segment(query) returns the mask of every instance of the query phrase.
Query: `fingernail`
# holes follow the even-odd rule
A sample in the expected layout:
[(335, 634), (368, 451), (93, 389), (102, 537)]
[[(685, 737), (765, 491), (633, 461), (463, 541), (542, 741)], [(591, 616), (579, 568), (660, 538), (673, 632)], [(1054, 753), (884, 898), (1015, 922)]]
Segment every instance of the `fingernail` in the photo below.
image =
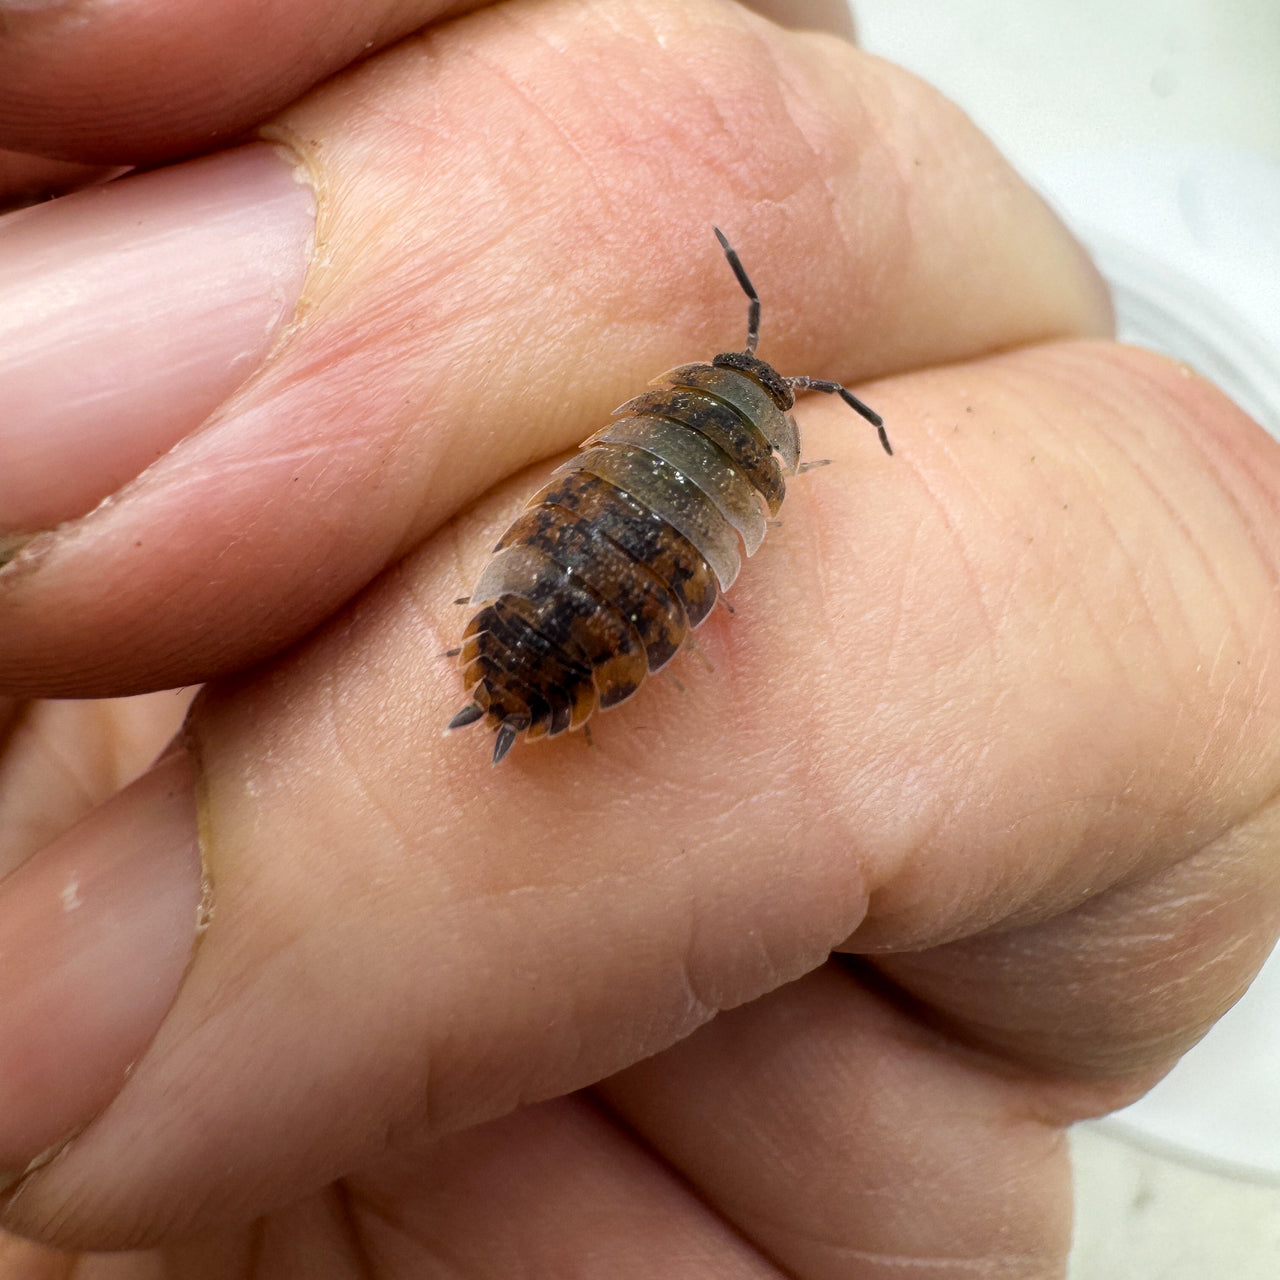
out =
[(315, 195), (281, 151), (262, 143), (141, 175), (131, 176), (0, 217), (0, 531), (36, 531), (85, 513), (189, 434), (257, 368), (298, 305), (314, 235)]
[(0, 881), (0, 1186), (8, 1185), (102, 1110), (120, 1089), (130, 1068), (153, 1038), (178, 989), (193, 948), (203, 898), (191, 767), (186, 757), (175, 754)]

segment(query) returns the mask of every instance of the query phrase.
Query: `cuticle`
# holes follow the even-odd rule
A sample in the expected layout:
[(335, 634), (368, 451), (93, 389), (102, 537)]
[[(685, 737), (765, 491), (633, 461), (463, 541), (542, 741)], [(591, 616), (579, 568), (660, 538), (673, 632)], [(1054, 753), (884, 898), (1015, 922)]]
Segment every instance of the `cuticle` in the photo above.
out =
[(0, 568), (2, 568), (13, 560), (28, 543), (37, 535), (29, 534), (0, 534)]
[(197, 911), (195, 936), (189, 968), (201, 940), (211, 924), (214, 916), (214, 891), (215, 883), (208, 855), (211, 839), (211, 825), (208, 818), (209, 808), (209, 794), (200, 741), (190, 726), (205, 696), (202, 690), (196, 697), (188, 711), (186, 721), (174, 745), (175, 750), (181, 750), (186, 755), (191, 767), (196, 811), (197, 850), (200, 861), (200, 880), (201, 896)]
[(45, 1168), (67, 1149), (70, 1145), (87, 1127), (87, 1123), (79, 1126), (69, 1134), (50, 1145), (37, 1155), (21, 1170), (0, 1172), (0, 1212), (6, 1212), (33, 1176)]
[(307, 250), (307, 270), (291, 317), (281, 328), (262, 362), (261, 368), (267, 367), (311, 311), (313, 303), (312, 285), (317, 266), (323, 257), (322, 214), (328, 203), (324, 171), (314, 158), (318, 144), (310, 142), (296, 131), (281, 123), (272, 123), (258, 129), (257, 136), (262, 143), (271, 147), (282, 161), (290, 166), (296, 182), (310, 189), (315, 205), (311, 238)]
[(320, 207), (326, 202), (327, 190), (323, 168), (315, 160), (317, 145), (286, 125), (277, 122), (261, 127), (257, 133), (262, 142), (272, 147), (284, 162), (292, 167), (296, 180), (309, 186), (316, 198), (318, 222)]
[(45, 557), (53, 542), (53, 531), (46, 530), (32, 533), (0, 533), (0, 580), (6, 583), (35, 568)]

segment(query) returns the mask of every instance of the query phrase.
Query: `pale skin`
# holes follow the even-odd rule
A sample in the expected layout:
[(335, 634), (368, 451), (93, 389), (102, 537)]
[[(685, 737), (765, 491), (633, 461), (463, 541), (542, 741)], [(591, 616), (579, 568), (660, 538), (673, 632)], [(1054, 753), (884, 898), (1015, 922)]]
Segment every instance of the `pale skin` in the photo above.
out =
[[(115, 696), (208, 681), (162, 778), (197, 793), (214, 914), (159, 1030), (93, 1120), (6, 1203), (0, 1277), (514, 1277), (1054, 1277), (1063, 1274), (1071, 1217), (1065, 1126), (1138, 1097), (1240, 995), (1280, 928), (1277, 840), (1280, 453), (1264, 432), (1189, 370), (1112, 343), (1105, 291), (1076, 245), (956, 108), (834, 34), (785, 32), (729, 4), (510, 4), (405, 42), (438, 5), (343, 6), (276, 0), (276, 39), (243, 40), (237, 5), (202, 6), (202, 40), (179, 48), (139, 2), (61, 42), (0, 30), (0, 143), (89, 165), (185, 154), (195, 136), (266, 121), (318, 174), (324, 267), (313, 269), (300, 322), (236, 403), (279, 431), (260, 459), (220, 458), (216, 416), (196, 467), (179, 447), (109, 507), (55, 535), (39, 567), (0, 591), (0, 680), (9, 730), (0, 767), (0, 861), (12, 869), (142, 773), (182, 721), (182, 698)], [(799, 406), (808, 458), (832, 461), (791, 484), (781, 521), (697, 639), (713, 670), (690, 657), (592, 724), (594, 738), (521, 745), (494, 771), (483, 734), (440, 735), (462, 692), (451, 663), (465, 595), (497, 535), (558, 459), (662, 369), (741, 345), (746, 308), (710, 232), (728, 230), (764, 301), (760, 353), (784, 373), (842, 380), (885, 416), (896, 456), (839, 400), (810, 395)], [(106, 114), (59, 92), (74, 58), (95, 69), (122, 109)], [(157, 802), (156, 774), (116, 800), (111, 815)], [(202, 93), (221, 57), (241, 70), (226, 94)], [(372, 44), (382, 50), (335, 85), (311, 87)], [(835, 8), (773, 6), (772, 16), (830, 22)]]

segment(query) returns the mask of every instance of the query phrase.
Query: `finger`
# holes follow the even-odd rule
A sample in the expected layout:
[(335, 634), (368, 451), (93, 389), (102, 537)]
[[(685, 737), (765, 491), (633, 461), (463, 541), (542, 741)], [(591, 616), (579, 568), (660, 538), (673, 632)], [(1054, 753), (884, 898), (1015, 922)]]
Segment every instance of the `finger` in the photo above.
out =
[(505, 1280), (515, 1272), (532, 1280), (559, 1280), (567, 1270), (636, 1278), (714, 1275), (725, 1280), (779, 1280), (781, 1272), (689, 1191), (688, 1185), (586, 1094), (521, 1109), (511, 1116), (417, 1148), (388, 1154), (375, 1169), (243, 1226), (182, 1240), (157, 1251), (47, 1255), (43, 1247), (10, 1236), (0, 1237), (0, 1274), (22, 1276), (66, 1275), (69, 1269), (92, 1280), (150, 1280), (154, 1275), (222, 1276), (239, 1272), (250, 1255), (259, 1274), (278, 1280), (336, 1280), (357, 1273), (393, 1280), (463, 1274), (476, 1280)]
[(0, 877), (8, 873), (150, 767), (181, 726), (194, 691), (169, 691), (130, 699), (80, 702), (31, 702), (9, 705), (0, 719), (0, 811), (5, 817), (0, 829)]
[[(401, 0), (361, 6), (281, 0), (252, 4), (223, 0), (157, 5), (146, 0), (130, 0), (89, 10), (68, 3), (4, 6), (0, 45), (0, 145), (110, 165), (162, 160), (209, 148), (250, 129), (334, 73), (436, 19), (478, 7), (480, 0)], [(751, 6), (780, 24), (852, 37), (852, 20), (844, 0), (759, 0)], [(55, 189), (72, 189), (59, 172)]]
[(946, 1278), (979, 1275), (1026, 1278), (1062, 1275), (1070, 1240), (1071, 1198), (1065, 1126), (1085, 1108), (1087, 1092), (986, 1060), (925, 1027), (832, 965), (764, 999), (724, 1015), (677, 1046), (602, 1084), (599, 1092), (625, 1123), (711, 1207), (786, 1274), (820, 1280), (918, 1272)]
[(428, 1275), (447, 1258), (450, 1269), (478, 1280), (497, 1280), (517, 1272), (533, 1280), (593, 1272), (616, 1278), (712, 1275), (730, 1280), (778, 1280), (782, 1272), (689, 1190), (686, 1183), (586, 1094), (536, 1106), (416, 1150), (400, 1153), (344, 1184), (353, 1230), (374, 1262), (389, 1274)]
[[(10, 1124), (0, 1154), (0, 1189), (6, 1189), (43, 1158), (48, 1132), (72, 1130), (99, 1110), (116, 1092), (174, 996), (192, 948), (203, 893), (189, 767), (180, 756), (164, 762), (4, 878), (3, 893), (8, 906), (3, 955), (4, 1004), (9, 1034), (0, 1047), (0, 1083)], [(184, 848), (177, 848), (147, 824), (156, 819), (189, 829)]]
[[(610, 1113), (584, 1094), (533, 1107), (421, 1147), (395, 1152), (342, 1184), (345, 1222), (333, 1223), (331, 1251), (354, 1239), (378, 1275), (424, 1275), (443, 1260), (476, 1279), (509, 1276), (517, 1263), (528, 1277), (556, 1276), (585, 1263), (612, 1276), (859, 1276), (915, 1264), (941, 1275), (1045, 1276), (1059, 1274), (1069, 1240), (1070, 1193), (1063, 1125), (1106, 1104), (1107, 1092), (1042, 1078), (975, 1055), (923, 1026), (834, 966), (713, 1022), (676, 1047), (600, 1085)], [(296, 1212), (274, 1215), (259, 1226), (260, 1256), (282, 1268), (290, 1252), (286, 1231)], [(178, 1253), (207, 1259), (208, 1242)]]
[[(594, 747), (566, 739), (521, 748), (493, 772), (486, 742), (437, 736), (458, 698), (456, 671), (436, 658), (459, 621), (448, 605), (536, 478), (513, 484), (402, 565), (300, 652), (208, 694), (193, 724), (214, 914), (173, 1010), (113, 1104), (9, 1203), (9, 1225), (113, 1244), (191, 1228), (194, 1214), (240, 1218), (358, 1166), (376, 1153), (595, 1081), (676, 1041), (713, 1016), (814, 969), (840, 943), (895, 953), (1062, 916), (1111, 888), (1152, 881), (1247, 827), (1266, 809), (1280, 773), (1273, 652), (1279, 633), (1276, 445), (1208, 386), (1150, 355), (1072, 343), (882, 382), (875, 401), (916, 430), (895, 460), (884, 459), (837, 402), (813, 410), (814, 446), (834, 463), (797, 484), (776, 530), (733, 591), (738, 612), (708, 621), (698, 638), (716, 671), (680, 668), (685, 694), (659, 680), (594, 725)], [(1239, 956), (1258, 955), (1276, 925), (1271, 905), (1246, 921), (1231, 905), (1276, 874), (1267, 844), (1254, 840), (1252, 857), (1202, 885)], [(1240, 986), (1239, 965), (1191, 965), (1187, 988), (1166, 990), (1165, 1053)], [(1093, 1018), (1115, 1061), (1136, 1042), (1135, 1070), (1149, 1082), (1148, 1028)], [(1041, 1063), (1056, 1044), (1029, 1023), (1015, 1053)], [(1165, 965), (1196, 958), (1197, 936), (1164, 933)], [(1098, 1009), (1139, 1001), (1141, 987), (1101, 993)], [(1113, 945), (1116, 958), (1147, 926), (1141, 911)]]
[(919, 952), (878, 958), (879, 969), (941, 1025), (968, 1041), (1051, 1071), (1128, 1080), (1136, 1098), (1239, 999), (1273, 949), (1280, 931), (1280, 881), (1274, 854), (1280, 842), (1280, 811), (1270, 803), (1207, 845), (1201, 852), (1131, 883), (1123, 883), (1067, 913), (1037, 925), (973, 937)]
[(355, 1231), (376, 1262), (419, 1274), (440, 1253), (477, 1278), (508, 1275), (517, 1256), (531, 1276), (553, 1275), (587, 1255), (610, 1275), (696, 1274), (864, 1277), (916, 1267), (941, 1276), (1041, 1277), (1060, 1274), (1070, 1237), (1070, 1185), (1063, 1125), (1103, 1103), (1104, 1093), (1013, 1070), (948, 1041), (833, 965), (715, 1021), (676, 1046), (604, 1082), (593, 1092), (611, 1111), (595, 1110), (580, 1096), (533, 1108), (393, 1158), (345, 1183)]
[[(77, 386), (75, 431), (62, 434), (57, 403), (41, 393), (84, 328), (72, 314), (57, 323), (58, 342), (31, 357), (35, 381), (6, 381), (40, 406), (41, 475), (55, 475), (50, 440), (64, 440), (63, 472), (79, 477), (75, 510), (43, 509), (43, 522), (75, 514), (119, 484), (124, 444), (148, 458), (213, 411), (206, 424), (93, 514), (29, 543), (0, 579), (0, 688), (96, 696), (193, 683), (267, 654), (312, 627), (385, 566), (504, 475), (583, 439), (618, 402), (669, 366), (743, 344), (744, 304), (709, 229), (719, 219), (735, 234), (765, 296), (766, 353), (782, 370), (850, 380), (1107, 326), (1106, 298), (1075, 243), (957, 111), (911, 78), (830, 38), (784, 33), (726, 4), (558, 5), (485, 11), (380, 57), (285, 115), (273, 133), (301, 152), (320, 192), (319, 233), (301, 311), (260, 370), (219, 410), (211, 402), (245, 376), (239, 357), (264, 354), (281, 322), (279, 299), (295, 286), (310, 215), (288, 176), (261, 157), (199, 161), (201, 183), (232, 166), (231, 197), (184, 203), (192, 169), (146, 175), (145, 201), (116, 186), (121, 224), (144, 202), (162, 248), (106, 275), (78, 366), (107, 363), (106, 384)], [(137, 298), (141, 329), (111, 330), (106, 298)], [(236, 228), (236, 268), (227, 266), (211, 222)], [(11, 468), (13, 493), (60, 494), (61, 484), (25, 485)], [(115, 376), (126, 345), (131, 378)], [(174, 224), (168, 198), (188, 209)], [(227, 288), (227, 310), (210, 302)]]
[(0, 214), (48, 199), (105, 180), (118, 173), (118, 169), (111, 167), (83, 165), (7, 151), (0, 151)]
[(825, 31), (853, 41), (856, 34), (854, 16), (846, 0), (750, 0), (747, 6), (781, 26), (802, 30)]
[(611, 1275), (700, 1274), (857, 1278), (916, 1268), (941, 1276), (1045, 1277), (1061, 1273), (1070, 1239), (1070, 1185), (1064, 1125), (1105, 1103), (1106, 1093), (1013, 1070), (948, 1041), (833, 965), (718, 1019), (676, 1046), (602, 1083), (595, 1092), (611, 1111), (596, 1110), (581, 1096), (530, 1109), (393, 1159), (345, 1183), (355, 1231), (376, 1262), (418, 1274), (440, 1253), (475, 1277), (505, 1276), (518, 1256), (531, 1277), (557, 1274), (586, 1255)]
[(248, 3), (237, 0), (180, 0), (164, 4), (135, 0), (88, 8), (68, 2), (32, 4), (4, 4), (0, 32), (0, 146), (91, 163), (132, 164), (206, 150), (244, 132), (335, 72), (448, 12), (457, 13), (474, 5), (447, 0), (395, 0), (358, 6), (288, 0)]

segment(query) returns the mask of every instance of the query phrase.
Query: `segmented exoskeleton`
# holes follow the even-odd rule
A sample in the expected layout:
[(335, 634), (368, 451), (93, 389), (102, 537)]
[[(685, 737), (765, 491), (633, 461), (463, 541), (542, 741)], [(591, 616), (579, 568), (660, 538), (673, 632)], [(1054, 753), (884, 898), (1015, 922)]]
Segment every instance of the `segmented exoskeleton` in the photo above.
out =
[(746, 349), (717, 355), (710, 364), (683, 365), (655, 380), (655, 388), (625, 403), (538, 494), (503, 536), (469, 600), (480, 608), (466, 628), (459, 658), (472, 699), (448, 724), (454, 730), (484, 719), (496, 732), (492, 763), (501, 762), (521, 732), (530, 739), (581, 727), (595, 710), (613, 707), (634, 693), (646, 674), (663, 668), (738, 575), (741, 547), (752, 556), (786, 495), (783, 468), (793, 476), (799, 468), (800, 438), (791, 410), (798, 389), (835, 393), (877, 428), (885, 452), (892, 453), (881, 417), (838, 383), (804, 377), (785, 378), (756, 356), (761, 304), (737, 254), (718, 227), (714, 232), (750, 304)]

